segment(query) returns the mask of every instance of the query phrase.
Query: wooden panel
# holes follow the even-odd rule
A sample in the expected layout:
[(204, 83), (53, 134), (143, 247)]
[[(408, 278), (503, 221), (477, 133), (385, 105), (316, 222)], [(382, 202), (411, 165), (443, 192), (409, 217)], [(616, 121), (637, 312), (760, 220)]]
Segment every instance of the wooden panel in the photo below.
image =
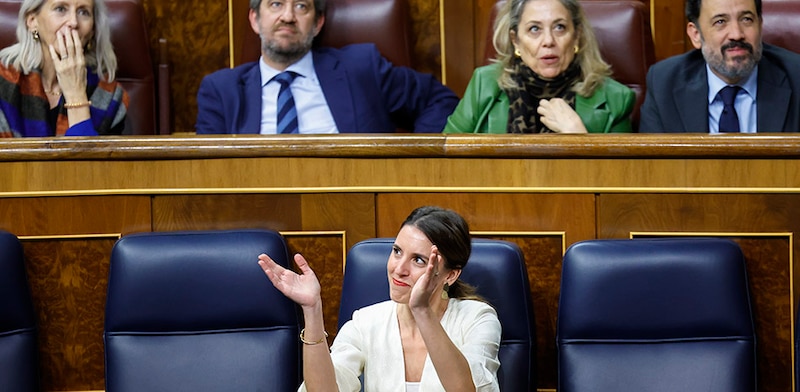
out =
[(309, 231), (322, 230), (328, 230), (335, 228), (346, 232), (345, 244), (348, 249), (358, 242), (376, 236), (375, 211), (375, 195), (370, 193), (338, 194), (325, 193), (327, 194), (315, 194), (303, 195), (301, 204), (303, 213), (302, 222), (303, 230)]
[(0, 198), (0, 228), (19, 236), (70, 235), (82, 234), (125, 233), (141, 231), (150, 231), (150, 198), (146, 196), (88, 196), (79, 198), (63, 197)]
[(461, 98), (470, 79), (476, 64), (475, 50), (476, 44), (474, 38), (476, 36), (475, 15), (472, 1), (456, 0), (442, 0), (442, 15), (444, 26), (443, 48), (442, 53), (443, 81), (449, 87)]
[(685, 235), (720, 236), (731, 237), (738, 240), (746, 256), (757, 336), (758, 360), (758, 389), (762, 391), (786, 391), (792, 389), (792, 339), (794, 306), (799, 290), (792, 286), (794, 281), (791, 277), (797, 268), (793, 263), (793, 255), (799, 250), (792, 240), (793, 233), (800, 230), (800, 199), (797, 195), (760, 195), (670, 194), (652, 195), (621, 194), (617, 195), (600, 195), (598, 205), (598, 238), (627, 238), (633, 233), (636, 237), (651, 234), (659, 236)]
[[(157, 52), (159, 38), (166, 38), (168, 42), (168, 61), (171, 68), (170, 83), (172, 110), (174, 132), (194, 132), (197, 110), (196, 94), (201, 80), (206, 74), (229, 66), (229, 56), (227, 12), (227, 2), (218, 0), (182, 1), (160, 0), (143, 0), (149, 37), (151, 44), (153, 59), (158, 59), (161, 54)], [(241, 21), (243, 25), (246, 19)]]
[(154, 197), (153, 206), (153, 231), (160, 231), (225, 229), (246, 228), (265, 228), (278, 231), (341, 231), (347, 233), (346, 243), (348, 247), (356, 242), (375, 236), (374, 211), (374, 196), (369, 194), (201, 194), (199, 195), (167, 195)]
[(346, 250), (344, 246), (344, 233), (306, 233), (298, 232), (285, 235), (290, 255), (301, 253), (306, 259), (320, 282), (323, 305), (323, 313), (325, 329), (329, 334), (328, 342), (333, 342), (338, 331), (338, 313), (340, 301), (343, 277), (344, 255)]
[(494, 21), (492, 17), (492, 12), (497, 0), (475, 0), (475, 53), (475, 62), (474, 66), (477, 67), (487, 64), (485, 57), (486, 52), (486, 45), (492, 45), (490, 41), (493, 33)]
[(414, 64), (414, 68), (418, 71), (434, 75), (437, 79), (442, 80), (440, 27), (439, 0), (409, 0), (410, 6), (410, 13), (414, 46), (413, 48)]
[(594, 195), (546, 194), (511, 194), (431, 193), (406, 193), (400, 194), (386, 193), (376, 196), (377, 231), (378, 237), (394, 237), (405, 219), (412, 210), (422, 205), (434, 205), (455, 210), (466, 219), (472, 232), (566, 232), (566, 246), (577, 241), (594, 238)]
[(598, 238), (627, 238), (630, 232), (651, 232), (655, 231), (686, 232), (793, 232), (800, 231), (800, 196), (793, 194), (605, 194), (599, 196), (598, 219)]
[(691, 44), (687, 38), (686, 33), (686, 22), (684, 8), (684, 0), (650, 0), (652, 22), (656, 59), (661, 60), (674, 55), (680, 54), (691, 48)]
[(279, 231), (301, 229), (300, 196), (296, 195), (230, 194), (232, 195), (178, 195), (156, 196), (153, 200), (153, 231), (202, 230), (214, 230), (248, 228), (261, 228)]
[(24, 251), (31, 290), (38, 318), (39, 332), (40, 369), (43, 390), (96, 390), (104, 388), (103, 319), (110, 252), (117, 238), (113, 236), (104, 238), (76, 238), (21, 239)]

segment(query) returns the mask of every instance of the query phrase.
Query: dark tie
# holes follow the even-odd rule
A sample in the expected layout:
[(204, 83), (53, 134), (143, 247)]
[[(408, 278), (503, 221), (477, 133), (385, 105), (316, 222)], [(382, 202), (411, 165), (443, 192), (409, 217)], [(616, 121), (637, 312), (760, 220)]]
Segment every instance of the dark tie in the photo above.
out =
[(725, 86), (719, 93), (724, 105), (724, 107), (719, 120), (719, 132), (723, 133), (736, 132), (736, 133), (740, 132), (739, 121), (737, 113), (734, 107), (735, 97), (742, 88), (738, 86)]
[(273, 79), (280, 83), (280, 88), (277, 101), (277, 123), (276, 133), (283, 134), (298, 133), (298, 124), (297, 113), (293, 96), (291, 92), (290, 85), (297, 74), (290, 71), (286, 71), (276, 75)]

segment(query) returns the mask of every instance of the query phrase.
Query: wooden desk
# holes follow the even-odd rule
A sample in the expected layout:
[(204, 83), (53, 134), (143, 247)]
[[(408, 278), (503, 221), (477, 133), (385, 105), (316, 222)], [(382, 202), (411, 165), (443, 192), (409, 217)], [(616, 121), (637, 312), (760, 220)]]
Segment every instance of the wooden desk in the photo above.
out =
[(130, 232), (265, 227), (284, 232), (291, 249), (305, 254), (322, 280), (327, 330), (335, 330), (345, 251), (356, 242), (371, 237), (394, 236), (405, 216), (418, 205), (435, 204), (454, 209), (467, 217), (475, 236), (505, 239), (519, 243), (525, 253), (537, 317), (539, 388), (552, 389), (556, 384), (555, 327), (562, 253), (571, 244), (585, 239), (685, 235), (733, 237), (742, 247), (747, 258), (758, 340), (759, 391), (792, 390), (794, 311), (797, 298), (794, 232), (800, 231), (800, 136), (766, 135), (362, 135), (245, 137), (241, 136), (193, 136), (177, 137), (19, 139), (0, 142), (0, 227), (21, 237), (27, 257), (28, 270), (40, 320), (41, 359), (45, 390), (103, 390), (102, 326), (108, 258), (115, 239)]

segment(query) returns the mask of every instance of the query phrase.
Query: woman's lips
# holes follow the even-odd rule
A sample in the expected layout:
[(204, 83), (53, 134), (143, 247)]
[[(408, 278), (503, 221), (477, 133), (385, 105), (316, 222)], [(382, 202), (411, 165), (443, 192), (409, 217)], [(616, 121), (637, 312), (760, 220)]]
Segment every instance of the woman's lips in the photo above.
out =
[(408, 287), (411, 286), (403, 282), (399, 281), (396, 279), (392, 278), (393, 285), (394, 284), (400, 286)]
[(540, 58), (540, 61), (544, 63), (544, 64), (551, 65), (557, 63), (559, 59), (557, 56), (544, 56)]

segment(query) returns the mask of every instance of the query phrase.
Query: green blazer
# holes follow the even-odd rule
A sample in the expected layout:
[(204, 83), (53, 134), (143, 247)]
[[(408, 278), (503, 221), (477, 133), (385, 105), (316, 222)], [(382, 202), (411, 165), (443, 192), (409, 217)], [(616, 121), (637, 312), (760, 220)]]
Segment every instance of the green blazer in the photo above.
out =
[[(448, 119), (443, 133), (507, 133), (509, 98), (499, 86), (497, 80), (503, 65), (496, 63), (486, 66), (480, 67), (475, 70), (463, 97), (455, 110)], [(632, 132), (630, 118), (635, 102), (635, 94), (630, 88), (608, 77), (591, 97), (576, 96), (575, 109), (586, 127), (589, 133)]]

